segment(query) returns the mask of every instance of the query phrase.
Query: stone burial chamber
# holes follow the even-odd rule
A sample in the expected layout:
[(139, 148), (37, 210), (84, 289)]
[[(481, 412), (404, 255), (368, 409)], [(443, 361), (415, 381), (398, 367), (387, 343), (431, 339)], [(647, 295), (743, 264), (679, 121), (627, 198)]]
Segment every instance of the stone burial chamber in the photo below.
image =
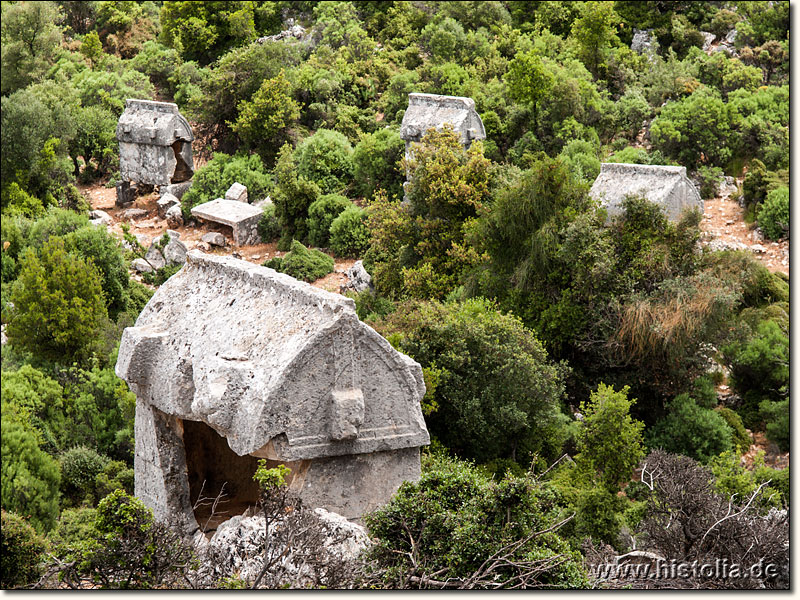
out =
[[(289, 485), (308, 506), (324, 508), (353, 520), (387, 502), (403, 481), (420, 478), (420, 447), (430, 442), (419, 404), (425, 390), (420, 364), (398, 352), (380, 335), (356, 317), (354, 300), (313, 287), (273, 270), (229, 257), (218, 257), (191, 250), (184, 267), (157, 290), (133, 326), (123, 331), (116, 371), (136, 395), (135, 440), (135, 494), (154, 511), (156, 518), (179, 527), (186, 535), (211, 534), (220, 522), (255, 509), (259, 492), (252, 478), (259, 459), (266, 459), (269, 466), (284, 464), (290, 468)], [(211, 501), (220, 498), (212, 515)]]
[(119, 143), (120, 171), (120, 183), (117, 190), (118, 204), (125, 205), (133, 201), (136, 195), (136, 189), (131, 187), (131, 183), (147, 186), (165, 186), (190, 180), (194, 173), (194, 167), (191, 144), (195, 137), (188, 122), (179, 112), (177, 104), (137, 99), (127, 99), (125, 109), (117, 124), (116, 136)]
[(607, 211), (607, 222), (624, 212), (623, 200), (630, 195), (642, 195), (649, 201), (657, 204), (670, 221), (677, 222), (685, 211), (697, 209), (702, 213), (704, 209), (704, 203), (698, 191), (686, 174), (686, 168), (681, 166), (644, 165), (620, 163), (602, 163), (600, 173), (590, 189), (590, 196), (598, 201)]

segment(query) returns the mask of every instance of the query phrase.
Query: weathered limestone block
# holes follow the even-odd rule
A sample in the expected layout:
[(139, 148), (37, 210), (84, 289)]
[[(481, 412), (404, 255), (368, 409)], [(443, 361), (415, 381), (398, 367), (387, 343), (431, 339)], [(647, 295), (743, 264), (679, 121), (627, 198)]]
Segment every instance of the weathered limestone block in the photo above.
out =
[(353, 291), (357, 293), (373, 288), (370, 275), (363, 266), (363, 261), (357, 260), (345, 273), (347, 279), (347, 283), (341, 286), (340, 292), (344, 293), (346, 291)]
[(248, 199), (247, 188), (243, 185), (237, 182), (230, 186), (225, 195), (225, 199), (235, 201), (247, 203)]
[(172, 207), (180, 204), (180, 200), (175, 195), (168, 193), (164, 193), (157, 201), (157, 206), (158, 214), (161, 219), (166, 219), (167, 211)]
[(179, 113), (177, 104), (136, 99), (127, 99), (126, 107), (118, 122), (116, 135), (119, 142), (120, 172), (122, 180), (160, 186), (185, 181), (191, 178), (194, 173), (191, 143), (195, 138), (187, 120)]
[(151, 244), (151, 245), (145, 255), (144, 259), (156, 270), (160, 269), (166, 266), (166, 261), (161, 250), (158, 245), (158, 239)]
[(697, 189), (687, 177), (685, 167), (615, 163), (603, 163), (599, 174), (591, 188), (590, 195), (599, 201), (606, 208), (609, 220), (623, 212), (623, 200), (630, 195), (642, 195), (649, 201), (659, 205), (669, 219), (677, 222), (686, 210), (698, 209), (703, 212), (704, 204)]
[(144, 273), (153, 272), (153, 268), (145, 259), (141, 258), (136, 258), (131, 263), (131, 267), (136, 271), (140, 273)]
[[(215, 257), (191, 250), (185, 267), (160, 287), (140, 314), (135, 326), (124, 330), (115, 371), (137, 396), (137, 489), (148, 506), (158, 506), (158, 515), (187, 525), (186, 534), (193, 534), (201, 517), (191, 510), (200, 494), (212, 498), (223, 489), (228, 496), (228, 517), (243, 513), (258, 500), (252, 489), (252, 474), (260, 457), (272, 465), (284, 463), (292, 469), (290, 485), (306, 503), (356, 519), (386, 502), (404, 480), (416, 480), (420, 474), (419, 447), (430, 443), (419, 403), (425, 391), (420, 365), (397, 351), (381, 336), (357, 318), (353, 301), (259, 266), (229, 257)], [(175, 420), (172, 439), (161, 431)], [(163, 474), (156, 471), (165, 463), (170, 467)], [(189, 502), (182, 501), (189, 488)], [(215, 515), (216, 523), (226, 520)]]
[(182, 242), (177, 239), (173, 238), (164, 248), (162, 253), (167, 264), (171, 266), (185, 264), (187, 257), (187, 247)]
[(89, 215), (92, 222), (97, 222), (102, 225), (109, 226), (113, 223), (112, 217), (106, 212), (102, 210), (92, 210)]
[(161, 187), (160, 190), (162, 195), (168, 194), (172, 194), (180, 200), (182, 200), (183, 195), (191, 188), (193, 181), (189, 180), (184, 182), (174, 183)]
[(202, 236), (201, 240), (213, 246), (224, 247), (226, 246), (226, 241), (225, 236), (218, 232), (208, 232)]
[(169, 227), (181, 227), (184, 223), (183, 215), (181, 205), (179, 202), (178, 204), (174, 205), (168, 209), (165, 215), (166, 220)]
[(191, 209), (191, 214), (198, 219), (224, 224), (232, 228), (234, 244), (238, 246), (255, 244), (259, 242), (258, 225), (262, 215), (262, 210), (247, 203), (224, 199), (218, 199), (196, 206)]

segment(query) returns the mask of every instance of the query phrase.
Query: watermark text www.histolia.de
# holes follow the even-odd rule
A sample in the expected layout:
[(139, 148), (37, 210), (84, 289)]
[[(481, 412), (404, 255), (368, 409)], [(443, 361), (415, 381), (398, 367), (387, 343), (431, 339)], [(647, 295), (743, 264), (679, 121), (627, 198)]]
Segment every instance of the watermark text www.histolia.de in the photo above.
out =
[(765, 563), (763, 559), (753, 564), (743, 565), (731, 562), (726, 559), (717, 559), (712, 562), (685, 562), (673, 560), (658, 559), (652, 562), (615, 564), (611, 563), (595, 565), (592, 570), (594, 575), (600, 580), (685, 579), (724, 580), (749, 578), (762, 580), (776, 578), (780, 572), (779, 565), (772, 563)]

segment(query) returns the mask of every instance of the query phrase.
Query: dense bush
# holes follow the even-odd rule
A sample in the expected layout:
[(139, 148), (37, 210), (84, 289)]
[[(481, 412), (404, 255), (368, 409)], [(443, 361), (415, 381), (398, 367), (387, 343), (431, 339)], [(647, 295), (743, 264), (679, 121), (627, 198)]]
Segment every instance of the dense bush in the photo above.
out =
[(321, 247), (327, 247), (329, 241), (331, 224), (344, 210), (353, 205), (351, 201), (344, 197), (338, 194), (326, 194), (317, 199), (309, 206), (308, 211), (307, 227), (308, 233), (308, 241), (312, 246)]
[(323, 193), (340, 192), (351, 183), (353, 175), (352, 146), (344, 135), (336, 131), (325, 129), (319, 129), (311, 136), (302, 141), (297, 147), (295, 154), (298, 172), (302, 176), (316, 183)]
[(742, 454), (748, 451), (752, 442), (752, 438), (745, 428), (741, 418), (736, 412), (729, 408), (721, 406), (714, 409), (720, 414), (731, 429), (733, 435), (732, 440), (735, 449), (737, 453)]
[(290, 251), (282, 257), (276, 257), (264, 263), (265, 266), (287, 274), (304, 281), (312, 282), (332, 272), (334, 267), (334, 259), (314, 248), (308, 249), (295, 239), (291, 244)]
[(87, 498), (91, 499), (94, 492), (96, 478), (104, 469), (108, 461), (107, 457), (102, 456), (92, 449), (85, 446), (76, 446), (63, 453), (59, 458), (59, 463), (61, 475), (61, 491), (68, 503), (74, 506), (79, 505)]
[(355, 257), (363, 255), (369, 247), (370, 238), (367, 223), (366, 211), (352, 204), (339, 214), (332, 222), (330, 226), (330, 247), (338, 257)]
[[(376, 543), (369, 551), (369, 556), (377, 565), (377, 577), (381, 584), (390, 587), (457, 587), (473, 575), (475, 587), (509, 587), (518, 582), (513, 564), (558, 557), (549, 568), (542, 564), (541, 572), (527, 583), (528, 587), (563, 588), (585, 587), (588, 583), (578, 555), (551, 529), (559, 521), (547, 498), (531, 479), (510, 477), (498, 482), (490, 480), (470, 464), (439, 456), (426, 455), (423, 460), (423, 474), (418, 483), (404, 483), (389, 504), (364, 517), (367, 526)], [(438, 586), (433, 582), (449, 581), (452, 585)], [(505, 559), (493, 564), (492, 559), (502, 555)], [(488, 564), (494, 566), (489, 573), (484, 572)]]
[(217, 198), (224, 198), (225, 194), (230, 186), (238, 182), (247, 188), (249, 201), (254, 202), (263, 198), (268, 195), (272, 187), (272, 180), (258, 156), (254, 155), (240, 155), (232, 156), (218, 152), (205, 166), (199, 169), (194, 176), (192, 186), (184, 195), (181, 200), (182, 210), (185, 218), (191, 218), (191, 208), (199, 204), (211, 201)]
[(8, 336), (11, 343), (56, 361), (86, 360), (90, 355), (107, 320), (107, 313), (100, 274), (94, 264), (67, 252), (63, 239), (53, 238), (45, 243), (38, 257), (30, 248), (22, 257), (19, 277), (14, 285), (11, 298), (14, 307), (9, 310)]
[(768, 239), (777, 240), (784, 237), (788, 237), (789, 233), (790, 214), (789, 213), (790, 197), (789, 188), (784, 186), (772, 190), (768, 193), (764, 202), (758, 210), (758, 223)]
[(434, 398), (439, 408), (427, 418), (428, 428), (441, 442), (461, 455), (483, 461), (495, 458), (512, 458), (526, 466), (536, 452), (552, 458), (560, 451), (565, 436), (564, 423), (567, 417), (559, 412), (563, 385), (559, 370), (549, 362), (546, 353), (532, 332), (513, 316), (500, 314), (491, 302), (474, 298), (460, 305), (410, 301), (398, 306), (397, 310), (375, 326), (379, 332), (391, 339), (396, 336), (399, 347), (425, 367), (442, 370)]
[(702, 166), (698, 169), (697, 176), (700, 181), (700, 186), (699, 190), (700, 194), (703, 199), (710, 199), (715, 197), (719, 191), (720, 183), (723, 177), (723, 170), (718, 167), (712, 167)]
[(6, 418), (5, 413), (2, 422), (2, 499), (3, 507), (29, 519), (38, 532), (46, 532), (54, 526), (58, 513), (58, 495), (60, 476), (57, 462), (39, 448), (34, 434), (18, 421)]
[(353, 165), (355, 192), (370, 199), (378, 189), (383, 189), (391, 196), (397, 196), (401, 195), (404, 176), (400, 168), (400, 162), (404, 155), (405, 144), (398, 132), (392, 129), (386, 128), (377, 132), (364, 135), (353, 150)]
[(732, 450), (733, 433), (723, 417), (716, 411), (699, 407), (688, 394), (682, 394), (669, 403), (667, 416), (660, 420), (648, 431), (647, 444), (652, 449), (659, 448), (668, 452), (688, 456), (705, 464), (723, 452)]
[(0, 570), (0, 585), (4, 590), (37, 582), (40, 572), (39, 566), (46, 548), (44, 541), (24, 519), (15, 513), (2, 510), (2, 525), (0, 529), (2, 552), (0, 559), (2, 566)]
[(276, 215), (276, 208), (274, 204), (270, 204), (263, 209), (262, 216), (258, 224), (258, 230), (259, 236), (262, 242), (267, 243), (273, 242), (281, 236), (281, 228)]
[(27, 363), (16, 370), (3, 370), (1, 386), (2, 390), (3, 415), (10, 417), (12, 414), (35, 433), (39, 445), (48, 452), (55, 453), (62, 447), (70, 429), (65, 412), (65, 403), (61, 385), (56, 381)]
[(288, 250), (292, 239), (305, 239), (307, 235), (308, 208), (317, 200), (320, 194), (320, 188), (313, 182), (299, 174), (291, 146), (286, 143), (280, 150), (274, 172), (275, 176), (275, 187), (273, 195), (273, 200), (275, 207), (275, 213), (282, 231), (282, 237), (279, 243), (279, 250)]

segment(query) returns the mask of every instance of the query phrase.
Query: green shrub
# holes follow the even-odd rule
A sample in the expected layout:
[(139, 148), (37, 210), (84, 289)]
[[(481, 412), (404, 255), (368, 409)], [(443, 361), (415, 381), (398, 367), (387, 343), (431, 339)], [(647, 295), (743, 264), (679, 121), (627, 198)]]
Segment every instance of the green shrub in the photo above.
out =
[(355, 301), (357, 315), (361, 321), (373, 321), (384, 317), (395, 311), (395, 303), (388, 299), (381, 296), (372, 290), (367, 289), (359, 293), (348, 292), (346, 295)]
[(636, 399), (628, 399), (628, 386), (616, 392), (613, 387), (601, 383), (596, 391), (592, 392), (589, 403), (582, 402), (580, 407), (584, 417), (580, 425), (578, 436), (579, 461), (592, 465), (607, 489), (615, 492), (620, 485), (630, 480), (634, 469), (644, 455), (642, 432), (645, 424), (630, 417), (630, 410)]
[(308, 233), (308, 241), (310, 245), (318, 247), (327, 247), (329, 240), (331, 224), (344, 210), (353, 205), (351, 201), (344, 197), (338, 194), (326, 194), (317, 199), (309, 206), (308, 211), (307, 227)]
[(257, 155), (237, 155), (233, 156), (218, 152), (206, 165), (197, 170), (194, 176), (192, 186), (182, 197), (181, 204), (184, 218), (191, 219), (191, 210), (194, 206), (220, 198), (224, 198), (225, 194), (231, 185), (238, 182), (247, 188), (249, 201), (253, 202), (267, 196), (272, 187), (272, 179)]
[(334, 267), (334, 259), (316, 249), (308, 249), (295, 239), (291, 244), (290, 250), (284, 257), (276, 257), (264, 263), (265, 266), (299, 279), (310, 283), (332, 272)]
[(311, 136), (302, 141), (297, 147), (295, 154), (299, 174), (317, 184), (323, 193), (331, 193), (340, 191), (351, 183), (353, 174), (352, 147), (344, 135), (336, 131), (325, 129), (319, 129)]
[(87, 359), (96, 345), (102, 329), (107, 321), (107, 313), (102, 287), (102, 280), (98, 270), (92, 263), (67, 252), (64, 242), (61, 238), (53, 238), (44, 243), (39, 257), (29, 248), (22, 259), (19, 277), (15, 283), (11, 297), (13, 307), (9, 311), (8, 336), (11, 344), (17, 344), (38, 356), (62, 362)]
[(754, 504), (762, 510), (766, 510), (771, 507), (782, 508), (784, 503), (788, 504), (788, 497), (783, 494), (780, 472), (764, 466), (763, 461), (763, 451), (760, 451), (754, 461), (753, 470), (746, 469), (737, 454), (732, 452), (725, 452), (713, 459), (709, 465), (714, 476), (714, 489), (729, 498), (735, 494), (735, 498), (740, 502), (746, 501), (761, 483), (775, 479), (761, 491)]
[(610, 491), (605, 486), (584, 488), (579, 494), (575, 507), (576, 513), (576, 520), (574, 525), (575, 535), (580, 539), (591, 538), (594, 542), (601, 541), (616, 547), (619, 546), (619, 536), (622, 524), (620, 514), (625, 506), (625, 499)]
[(703, 199), (710, 199), (715, 197), (719, 191), (719, 186), (723, 176), (723, 170), (719, 167), (709, 167), (704, 165), (699, 167), (697, 173), (700, 183), (699, 193)]
[(96, 492), (96, 498), (102, 498), (117, 490), (123, 490), (129, 494), (133, 494), (135, 479), (134, 469), (130, 468), (124, 461), (109, 461), (101, 472), (95, 477), (94, 484)]
[(98, 534), (95, 527), (96, 509), (87, 507), (66, 508), (60, 514), (56, 528), (48, 536), (54, 547), (54, 551), (60, 558), (73, 559), (75, 551), (95, 539)]
[(261, 241), (265, 243), (269, 243), (274, 241), (280, 237), (281, 233), (281, 229), (280, 224), (276, 215), (276, 208), (274, 204), (269, 204), (263, 209), (262, 216), (258, 224), (258, 231)]
[(157, 287), (165, 283), (168, 279), (179, 271), (184, 266), (180, 264), (175, 264), (173, 265), (167, 265), (154, 271), (142, 274), (142, 280), (146, 283), (153, 285)]
[(741, 417), (736, 412), (729, 408), (720, 406), (714, 409), (720, 414), (731, 429), (733, 434), (732, 441), (737, 452), (742, 454), (748, 451), (752, 442), (751, 436), (744, 427)]
[(776, 240), (789, 236), (789, 218), (790, 194), (788, 186), (783, 186), (773, 190), (768, 193), (764, 202), (760, 207), (757, 214), (758, 222), (766, 237), (772, 240)]
[(280, 149), (274, 173), (276, 183), (272, 199), (276, 208), (275, 213), (281, 228), (282, 235), (278, 248), (283, 251), (288, 249), (293, 238), (298, 239), (305, 239), (307, 235), (306, 225), (308, 217), (308, 210), (310, 206), (320, 195), (320, 188), (312, 181), (299, 174), (291, 146), (286, 144)]
[(585, 181), (592, 182), (596, 179), (600, 172), (601, 164), (597, 156), (596, 150), (591, 143), (580, 139), (575, 139), (567, 142), (559, 155), (567, 166), (571, 169), (576, 179)]
[(99, 454), (94, 450), (85, 446), (76, 446), (63, 453), (59, 459), (61, 478), (61, 491), (68, 503), (74, 506), (81, 504), (84, 500), (92, 498), (95, 492), (95, 479), (101, 473), (109, 462), (108, 458)]
[[(367, 557), (378, 565), (383, 587), (422, 587), (422, 582), (414, 582), (410, 577), (434, 573), (443, 581), (463, 580), (476, 571), (482, 563), (512, 542), (518, 542), (517, 546), (506, 550), (513, 561), (535, 558), (542, 560), (560, 553), (564, 558), (543, 571), (527, 585), (548, 588), (580, 588), (588, 585), (578, 551), (572, 551), (556, 530), (530, 537), (533, 532), (544, 530), (558, 522), (558, 516), (544, 494), (531, 479), (508, 477), (498, 482), (492, 481), (472, 464), (426, 453), (423, 457), (423, 474), (417, 483), (405, 482), (387, 505), (364, 517), (374, 543)], [(506, 587), (515, 571), (505, 566), (499, 566), (492, 576), (497, 587)]]
[(484, 299), (471, 299), (463, 303), (443, 304), (436, 302), (407, 301), (385, 319), (373, 326), (385, 337), (397, 336), (400, 349), (418, 361), (423, 367), (441, 369), (434, 399), (439, 408), (427, 419), (428, 430), (445, 445), (461, 455), (484, 462), (497, 458), (511, 458), (527, 466), (535, 452), (552, 459), (558, 455), (565, 438), (565, 423), (568, 419), (559, 409), (563, 386), (559, 370), (548, 361), (547, 354), (533, 333), (514, 316), (500, 313), (494, 304)]
[(3, 371), (0, 384), (4, 417), (13, 414), (36, 436), (38, 444), (46, 451), (56, 454), (62, 446), (68, 428), (62, 387), (58, 382), (26, 363), (14, 371), (9, 367)]
[(779, 449), (784, 452), (790, 451), (790, 437), (789, 398), (781, 401), (776, 402), (768, 400), (764, 400), (760, 403), (759, 408), (760, 414), (766, 423), (766, 434), (768, 439), (778, 445)]
[(660, 448), (670, 453), (686, 455), (705, 464), (723, 452), (731, 450), (733, 433), (723, 417), (716, 411), (699, 407), (688, 394), (682, 394), (667, 405), (668, 414), (654, 425), (647, 435), (647, 446), (652, 449)]
[(0, 535), (2, 550), (0, 557), (0, 584), (4, 590), (33, 583), (37, 580), (40, 574), (39, 564), (43, 557), (46, 547), (44, 541), (28, 523), (17, 514), (3, 510), (0, 513), (2, 520)]
[(386, 128), (377, 132), (364, 135), (355, 147), (353, 153), (354, 179), (356, 193), (370, 199), (378, 189), (384, 189), (391, 196), (399, 196), (402, 192), (404, 175), (400, 168), (400, 162), (404, 156), (405, 144), (396, 130)]
[(660, 151), (656, 150), (650, 153), (646, 150), (642, 148), (636, 148), (629, 146), (616, 152), (607, 158), (605, 162), (616, 163), (638, 164), (653, 165), (667, 165), (671, 163), (662, 155)]
[(369, 247), (370, 237), (367, 225), (367, 216), (365, 211), (355, 205), (351, 205), (338, 215), (330, 225), (330, 247), (337, 256), (344, 257), (356, 257), (364, 254)]
[(738, 341), (722, 347), (722, 353), (730, 372), (730, 382), (734, 390), (742, 397), (743, 406), (740, 412), (745, 426), (751, 429), (757, 428), (760, 421), (758, 413), (760, 404), (764, 401), (779, 402), (788, 396), (789, 382), (789, 339), (787, 334), (775, 321), (764, 321), (759, 323), (753, 336), (743, 341)]
[(2, 435), (0, 441), (2, 445), (2, 499), (3, 507), (30, 519), (30, 523), (40, 532), (46, 532), (54, 526), (58, 511), (58, 495), (60, 476), (57, 462), (39, 448), (35, 436), (20, 423), (12, 419), (7, 419), (4, 411), (2, 422)]

